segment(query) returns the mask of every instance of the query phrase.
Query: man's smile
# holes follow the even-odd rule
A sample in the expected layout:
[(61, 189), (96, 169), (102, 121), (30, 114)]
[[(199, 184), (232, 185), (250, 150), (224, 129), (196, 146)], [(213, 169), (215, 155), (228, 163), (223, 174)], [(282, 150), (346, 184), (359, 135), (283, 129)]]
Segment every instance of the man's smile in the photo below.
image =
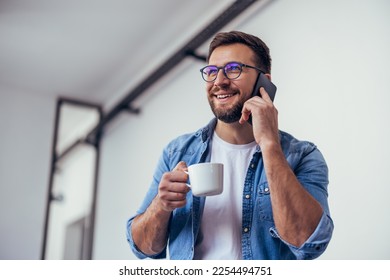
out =
[(217, 99), (226, 99), (233, 96), (235, 94), (222, 94), (218, 95), (215, 95)]
[(218, 100), (220, 102), (230, 101), (232, 98), (233, 97), (239, 94), (239, 91), (231, 90), (220, 90), (213, 93), (212, 92), (212, 96)]

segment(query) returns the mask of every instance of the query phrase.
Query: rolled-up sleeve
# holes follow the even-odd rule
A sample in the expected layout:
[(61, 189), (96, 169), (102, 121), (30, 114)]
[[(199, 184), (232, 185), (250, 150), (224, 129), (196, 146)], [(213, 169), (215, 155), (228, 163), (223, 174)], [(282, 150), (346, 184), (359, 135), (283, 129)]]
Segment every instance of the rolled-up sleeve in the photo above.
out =
[(310, 237), (299, 247), (294, 246), (281, 238), (277, 231), (275, 227), (271, 228), (270, 232), (272, 236), (278, 238), (290, 248), (290, 249), (299, 260), (305, 260), (318, 258), (325, 250), (330, 242), (334, 226), (331, 218), (324, 212), (323, 213), (319, 223), (317, 227)]
[(323, 210), (321, 218), (315, 230), (303, 244), (299, 247), (290, 244), (280, 237), (275, 227), (271, 228), (270, 231), (271, 235), (278, 238), (289, 247), (297, 259), (313, 259), (319, 257), (326, 249), (331, 239), (334, 227), (331, 217), (328, 202), (328, 197), (329, 171), (325, 160), (322, 154), (314, 144), (309, 142), (298, 142), (294, 148), (297, 152), (289, 154), (287, 159), (301, 185), (304, 187), (321, 206)]
[(127, 226), (126, 230), (127, 240), (132, 251), (137, 258), (142, 259), (148, 258), (159, 259), (166, 258), (166, 249), (164, 249), (161, 253), (153, 255), (147, 255), (142, 252), (135, 244), (132, 236), (131, 227), (133, 220), (136, 216), (132, 216), (127, 222)]

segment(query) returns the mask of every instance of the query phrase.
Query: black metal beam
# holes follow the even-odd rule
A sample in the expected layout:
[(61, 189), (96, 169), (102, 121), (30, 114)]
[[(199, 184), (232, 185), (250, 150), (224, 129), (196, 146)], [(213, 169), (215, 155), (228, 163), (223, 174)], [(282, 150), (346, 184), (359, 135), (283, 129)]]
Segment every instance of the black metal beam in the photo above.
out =
[[(43, 261), (46, 257), (46, 253), (48, 238), (51, 202), (57, 199), (53, 195), (54, 178), (57, 168), (57, 163), (77, 146), (84, 143), (89, 144), (94, 146), (96, 152), (93, 188), (93, 194), (91, 209), (91, 213), (89, 217), (90, 231), (89, 229), (88, 244), (85, 245), (87, 250), (86, 254), (89, 259), (92, 259), (93, 249), (93, 236), (95, 224), (98, 178), (100, 155), (100, 145), (102, 126), (101, 127), (103, 114), (101, 106), (83, 101), (66, 98), (60, 98), (57, 100), (54, 130), (52, 148), (50, 173), (48, 190), (46, 202), (46, 211), (42, 244), (41, 258)], [(57, 151), (59, 128), (61, 117), (61, 109), (64, 104), (68, 104), (96, 109), (99, 114), (99, 121), (96, 130), (96, 136), (92, 139), (87, 138), (83, 139), (79, 139), (69, 146), (65, 151), (58, 155)]]
[(95, 156), (96, 154), (95, 160), (94, 177), (92, 197), (91, 213), (90, 217), (89, 225), (87, 250), (87, 255), (86, 253), (88, 259), (92, 260), (93, 254), (94, 235), (95, 229), (96, 213), (98, 190), (99, 166), (100, 168), (100, 147), (102, 135), (102, 128), (101, 123), (102, 125), (103, 112), (100, 106), (98, 110), (99, 114), (99, 124), (97, 128), (97, 133), (93, 145), (95, 149)]
[(61, 101), (59, 100), (56, 105), (55, 121), (54, 126), (53, 139), (51, 157), (51, 163), (49, 179), (49, 185), (46, 200), (45, 219), (44, 224), (42, 244), (41, 259), (44, 260), (46, 256), (46, 249), (48, 232), (49, 220), (50, 206), (52, 199), (52, 191), (56, 167), (56, 163), (57, 155), (56, 150), (58, 138), (59, 126), (60, 119)]
[(84, 107), (88, 107), (93, 109), (97, 109), (101, 107), (100, 104), (92, 103), (91, 102), (77, 99), (75, 99), (67, 97), (59, 97), (58, 99), (58, 103), (59, 102), (61, 106), (63, 102), (64, 103), (65, 103), (78, 106)]

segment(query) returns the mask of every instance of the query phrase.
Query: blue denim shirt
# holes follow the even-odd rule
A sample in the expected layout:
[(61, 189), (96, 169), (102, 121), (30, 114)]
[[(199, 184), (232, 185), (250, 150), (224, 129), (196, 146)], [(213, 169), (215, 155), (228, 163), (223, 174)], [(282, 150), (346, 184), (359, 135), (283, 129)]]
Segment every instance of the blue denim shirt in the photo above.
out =
[[(279, 236), (273, 219), (269, 188), (265, 173), (260, 147), (258, 147), (252, 159), (247, 172), (243, 190), (242, 239), (242, 259), (314, 259), (321, 255), (325, 250), (331, 238), (333, 230), (333, 224), (330, 214), (327, 200), (328, 170), (325, 160), (314, 144), (304, 141), (299, 141), (287, 133), (280, 131), (280, 138), (282, 149), (291, 168), (304, 188), (321, 204), (323, 212), (320, 222), (315, 230), (302, 246), (298, 247), (291, 245)], [(200, 227), (203, 210), (206, 198), (193, 196), (190, 190), (187, 194), (187, 202), (186, 206), (174, 210), (170, 218), (168, 247), (158, 254), (154, 255), (146, 255), (138, 249), (133, 240), (131, 233), (131, 227), (134, 217), (146, 211), (148, 207), (158, 192), (158, 185), (163, 174), (173, 169), (179, 161), (185, 161), (188, 166), (196, 163), (209, 161), (210, 157), (211, 139), (217, 120), (213, 119), (207, 126), (194, 133), (181, 136), (170, 142), (163, 152), (153, 176), (153, 181), (143, 202), (136, 214), (127, 221), (127, 239), (134, 254), (139, 258), (166, 258), (168, 250), (170, 259), (179, 259), (186, 260), (193, 259), (195, 245)]]

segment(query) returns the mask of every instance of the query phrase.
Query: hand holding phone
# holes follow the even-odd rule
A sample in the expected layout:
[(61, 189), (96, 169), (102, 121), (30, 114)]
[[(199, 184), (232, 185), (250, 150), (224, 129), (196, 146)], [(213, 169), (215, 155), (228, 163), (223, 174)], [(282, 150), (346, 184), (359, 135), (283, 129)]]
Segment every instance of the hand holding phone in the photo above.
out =
[[(259, 73), (252, 92), (252, 97), (256, 96), (260, 96), (261, 97), (259, 92), (261, 87), (263, 87), (270, 97), (273, 102), (274, 100), (277, 88), (267, 77), (264, 73)], [(252, 118), (250, 114), (248, 121), (251, 125), (252, 123)]]

